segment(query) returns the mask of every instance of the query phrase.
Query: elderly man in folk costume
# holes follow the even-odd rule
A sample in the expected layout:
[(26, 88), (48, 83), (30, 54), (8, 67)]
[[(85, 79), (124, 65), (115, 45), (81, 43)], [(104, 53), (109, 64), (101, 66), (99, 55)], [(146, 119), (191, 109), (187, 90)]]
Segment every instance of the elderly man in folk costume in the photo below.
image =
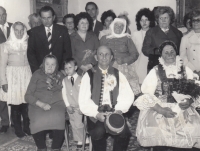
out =
[(97, 49), (97, 53), (95, 57), (98, 62), (98, 66), (94, 67), (93, 72), (89, 71), (83, 76), (80, 89), (79, 99), (79, 103), (80, 109), (82, 113), (89, 117), (87, 118), (88, 126), (88, 131), (91, 136), (94, 149), (94, 151), (106, 151), (106, 133), (109, 133), (114, 136), (114, 140), (113, 149), (115, 151), (123, 151), (127, 149), (130, 132), (126, 124), (123, 120), (124, 120), (122, 113), (126, 113), (129, 109), (134, 99), (134, 95), (130, 86), (126, 78), (121, 72), (116, 69), (112, 67), (110, 63), (113, 57), (112, 51), (106, 46), (102, 46)]

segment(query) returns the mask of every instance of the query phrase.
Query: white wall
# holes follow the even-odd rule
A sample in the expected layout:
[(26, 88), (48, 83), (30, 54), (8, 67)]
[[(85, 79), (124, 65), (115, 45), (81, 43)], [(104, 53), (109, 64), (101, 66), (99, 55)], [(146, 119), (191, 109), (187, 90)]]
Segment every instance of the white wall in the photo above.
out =
[[(100, 20), (101, 15), (103, 12), (108, 10), (111, 9), (117, 14), (115, 15), (120, 15), (118, 14), (126, 10), (129, 14), (129, 18), (131, 22), (130, 28), (132, 32), (135, 30), (136, 30), (135, 17), (135, 16), (139, 9), (146, 7), (151, 9), (151, 10), (156, 6), (170, 6), (175, 12), (176, 14), (176, 0), (74, 0), (69, 0), (69, 13), (73, 13), (76, 14), (82, 11), (85, 11), (85, 6), (87, 2), (91, 1), (95, 2), (98, 6), (99, 7), (99, 11), (98, 20)], [(77, 1), (78, 1), (78, 7), (75, 8), (76, 5), (77, 7)], [(78, 8), (80, 9), (77, 9)]]
[[(129, 14), (129, 18), (131, 22), (130, 28), (132, 32), (137, 29), (136, 28), (135, 21), (135, 16), (139, 9), (146, 7), (153, 9), (153, 7), (158, 6), (170, 6), (176, 13), (176, 0), (68, 0), (68, 13), (72, 13), (76, 14), (82, 11), (85, 11), (85, 4), (89, 1), (93, 1), (98, 5), (99, 9), (98, 21), (99, 19), (100, 21), (101, 14), (105, 11), (112, 9), (118, 16), (120, 12), (127, 11)], [(10, 22), (20, 21), (24, 23), (27, 27), (29, 30), (28, 21), (28, 17), (30, 14), (30, 0), (0, 0), (0, 6), (4, 6), (7, 11), (8, 17), (7, 15), (7, 20)]]
[(30, 28), (28, 24), (28, 17), (30, 14), (30, 1), (28, 0), (0, 0), (0, 6), (2, 6), (6, 9), (7, 13), (7, 21), (13, 23), (17, 21), (20, 21), (25, 24), (28, 29)]

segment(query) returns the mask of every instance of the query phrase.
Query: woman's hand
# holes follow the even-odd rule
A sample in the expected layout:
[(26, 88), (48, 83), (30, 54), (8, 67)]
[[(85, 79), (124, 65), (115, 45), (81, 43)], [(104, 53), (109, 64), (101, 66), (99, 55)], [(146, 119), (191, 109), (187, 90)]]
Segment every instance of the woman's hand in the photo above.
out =
[(73, 114), (74, 112), (74, 111), (73, 107), (69, 106), (67, 107), (67, 111), (69, 114)]
[(93, 67), (91, 64), (86, 64), (88, 65), (82, 65), (80, 68), (85, 72), (86, 72)]
[(101, 121), (99, 122), (104, 122), (105, 118), (105, 116), (109, 113), (98, 113), (96, 116), (97, 120)]
[(194, 101), (190, 98), (191, 99), (186, 99), (185, 98), (186, 102), (179, 103), (179, 107), (183, 110), (185, 110), (190, 107), (193, 102)]
[(49, 104), (42, 102), (38, 100), (36, 103), (36, 105), (46, 111), (51, 109), (51, 106)]
[(169, 118), (174, 118), (175, 117), (177, 113), (172, 111), (170, 108), (166, 107), (161, 109), (161, 113), (164, 117)]
[(7, 93), (8, 89), (8, 84), (4, 84), (6, 85), (2, 85), (2, 88), (5, 93)]

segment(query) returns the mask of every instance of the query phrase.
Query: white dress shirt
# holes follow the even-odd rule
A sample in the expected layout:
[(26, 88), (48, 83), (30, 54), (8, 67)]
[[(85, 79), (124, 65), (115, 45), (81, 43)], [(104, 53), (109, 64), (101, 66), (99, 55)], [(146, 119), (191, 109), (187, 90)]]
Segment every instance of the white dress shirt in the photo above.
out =
[[(62, 85), (63, 85), (62, 92), (63, 99), (65, 103), (66, 107), (70, 106), (66, 93), (66, 91), (70, 91), (68, 90), (66, 90), (65, 81), (63, 78)], [(68, 76), (66, 77), (69, 79), (72, 77), (74, 78), (74, 84), (78, 76), (78, 74), (76, 73), (72, 76)]]
[(96, 23), (96, 18), (93, 22), (93, 31), (94, 31)]
[(50, 32), (52, 35), (53, 25), (50, 27), (47, 27), (45, 26), (46, 35), (48, 35), (49, 29), (50, 28)]
[[(91, 91), (90, 78), (87, 72), (85, 74), (82, 79), (79, 94), (79, 106), (81, 111), (84, 115), (96, 118), (96, 116), (99, 112), (98, 111), (98, 107), (91, 98)], [(134, 95), (132, 90), (125, 76), (120, 72), (119, 73), (119, 93), (117, 99), (117, 103), (115, 106), (115, 110), (120, 110), (124, 113), (126, 113), (128, 111), (134, 100)]]

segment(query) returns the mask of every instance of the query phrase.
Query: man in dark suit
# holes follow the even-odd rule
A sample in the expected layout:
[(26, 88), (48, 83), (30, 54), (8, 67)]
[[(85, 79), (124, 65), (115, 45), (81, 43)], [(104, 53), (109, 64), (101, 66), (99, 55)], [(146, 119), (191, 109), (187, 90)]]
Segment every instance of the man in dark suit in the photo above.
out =
[(103, 26), (102, 23), (97, 20), (98, 12), (99, 14), (98, 6), (93, 2), (88, 2), (85, 7), (86, 12), (92, 17), (94, 25), (93, 23), (93, 32), (97, 35), (95, 36), (99, 37), (99, 32), (103, 30)]
[(31, 29), (30, 30), (27, 31), (27, 33), (30, 37), (30, 33), (32, 28), (39, 26), (42, 24), (39, 14), (35, 13), (34, 13), (30, 15), (29, 14), (28, 20), (29, 18), (29, 22), (28, 23)]
[(67, 28), (64, 26), (56, 24), (53, 24), (53, 23), (55, 19), (55, 13), (53, 9), (49, 6), (45, 6), (40, 9), (39, 14), (41, 18), (42, 23), (43, 24), (39, 26), (32, 29), (31, 30), (30, 36), (28, 40), (28, 46), (27, 55), (28, 59), (31, 69), (32, 73), (38, 69), (42, 63), (43, 60), (46, 55), (51, 53), (57, 57), (59, 65), (59, 69), (61, 69), (64, 59), (69, 58), (72, 56), (70, 38), (68, 34)]
[[(10, 34), (10, 29), (12, 25), (12, 24), (7, 22), (7, 14), (5, 8), (4, 9), (1, 5), (0, 8), (0, 45), (5, 42), (6, 42)], [(7, 130), (9, 126), (9, 119), (8, 108), (7, 103), (3, 100), (1, 101), (0, 99), (0, 110), (1, 124), (2, 126), (0, 130), (0, 134), (7, 132)], [(0, 82), (0, 87), (1, 85), (1, 80)], [(2, 50), (0, 50), (0, 51), (4, 51)]]

